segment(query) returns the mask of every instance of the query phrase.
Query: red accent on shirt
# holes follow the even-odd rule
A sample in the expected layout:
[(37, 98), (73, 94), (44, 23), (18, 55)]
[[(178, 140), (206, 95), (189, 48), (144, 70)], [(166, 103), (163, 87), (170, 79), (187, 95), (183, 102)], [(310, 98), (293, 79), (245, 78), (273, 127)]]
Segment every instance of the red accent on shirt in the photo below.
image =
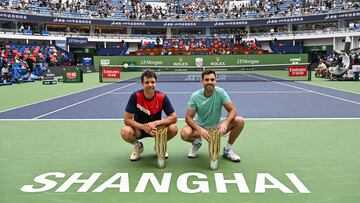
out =
[(137, 93), (136, 91), (137, 101), (137, 105), (139, 105), (146, 110), (150, 111), (150, 115), (154, 115), (158, 113), (160, 112), (158, 111), (162, 111), (163, 102), (165, 97), (165, 94), (155, 91), (155, 94), (153, 99), (149, 100), (145, 98), (144, 93), (143, 91), (138, 91)]

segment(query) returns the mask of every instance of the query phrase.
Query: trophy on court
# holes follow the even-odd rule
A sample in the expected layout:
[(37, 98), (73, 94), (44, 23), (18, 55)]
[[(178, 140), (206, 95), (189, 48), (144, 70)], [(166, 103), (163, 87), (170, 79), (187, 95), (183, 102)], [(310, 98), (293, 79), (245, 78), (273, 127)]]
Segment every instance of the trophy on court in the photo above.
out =
[(159, 127), (156, 129), (155, 140), (155, 149), (157, 157), (157, 167), (160, 168), (165, 168), (166, 166), (165, 159), (165, 155), (167, 151), (167, 134), (168, 128), (163, 127)]
[(209, 148), (210, 162), (210, 169), (213, 170), (217, 170), (218, 168), (218, 158), (220, 150), (221, 134), (217, 128), (209, 128), (208, 131), (210, 135), (211, 139), (209, 144)]

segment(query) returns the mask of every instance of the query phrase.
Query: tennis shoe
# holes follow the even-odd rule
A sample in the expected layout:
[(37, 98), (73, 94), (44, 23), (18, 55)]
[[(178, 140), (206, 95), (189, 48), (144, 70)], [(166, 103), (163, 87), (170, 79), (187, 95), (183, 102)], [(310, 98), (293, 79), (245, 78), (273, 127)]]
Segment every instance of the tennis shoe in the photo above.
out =
[(193, 158), (197, 157), (197, 155), (198, 151), (202, 144), (202, 139), (200, 138), (196, 138), (192, 143), (192, 147), (190, 149), (188, 154), (188, 158)]
[(239, 156), (233, 152), (235, 151), (232, 150), (232, 148), (226, 149), (224, 146), (223, 153), (223, 157), (231, 161), (236, 162), (240, 162), (240, 156)]
[(140, 159), (141, 152), (142, 154), (144, 150), (144, 147), (142, 143), (140, 141), (141, 146), (140, 148), (135, 146), (134, 147), (132, 152), (130, 156), (130, 160), (132, 161), (136, 161)]

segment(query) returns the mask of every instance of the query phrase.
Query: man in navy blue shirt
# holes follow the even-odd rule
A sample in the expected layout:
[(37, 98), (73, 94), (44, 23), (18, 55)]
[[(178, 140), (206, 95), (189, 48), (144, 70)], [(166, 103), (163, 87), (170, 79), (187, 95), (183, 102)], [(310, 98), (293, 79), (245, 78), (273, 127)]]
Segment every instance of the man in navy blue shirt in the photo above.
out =
[[(144, 146), (139, 140), (145, 137), (154, 137), (157, 126), (164, 126), (168, 128), (167, 135), (167, 140), (172, 139), (177, 133), (178, 129), (175, 124), (177, 121), (177, 116), (168, 97), (163, 93), (155, 90), (156, 87), (157, 77), (154, 71), (150, 70), (146, 70), (141, 76), (141, 81), (143, 89), (134, 92), (130, 97), (125, 110), (124, 119), (125, 126), (121, 130), (121, 136), (125, 141), (134, 145), (133, 151), (130, 156), (130, 161), (135, 161), (139, 159), (141, 154), (144, 150)], [(162, 112), (163, 110), (167, 117), (162, 120)], [(166, 153), (165, 157), (167, 158), (168, 154)]]

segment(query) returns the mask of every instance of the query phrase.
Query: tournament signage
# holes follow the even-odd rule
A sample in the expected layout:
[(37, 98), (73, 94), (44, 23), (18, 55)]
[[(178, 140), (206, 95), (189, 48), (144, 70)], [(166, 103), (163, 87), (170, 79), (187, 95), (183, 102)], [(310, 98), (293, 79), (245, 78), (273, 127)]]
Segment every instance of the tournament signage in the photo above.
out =
[(335, 21), (343, 19), (345, 20), (360, 19), (360, 11), (347, 11), (335, 13), (314, 15), (303, 16), (281, 17), (264, 18), (246, 19), (219, 20), (215, 21), (186, 21), (186, 22), (178, 20), (161, 21), (131, 20), (99, 20), (93, 19), (89, 20), (80, 18), (56, 17), (30, 14), (19, 12), (20, 13), (12, 12), (8, 12), (0, 11), (0, 19), (21, 20), (35, 21), (40, 22), (62, 24), (94, 25), (95, 26), (108, 26), (131, 27), (232, 27), (255, 26), (278, 25), (291, 24), (315, 22), (324, 22)]
[[(228, 187), (236, 187), (239, 193), (261, 193), (271, 192), (275, 190), (287, 194), (293, 193), (302, 194), (307, 194), (311, 193), (307, 187), (295, 173), (287, 173), (279, 177), (282, 181), (269, 173), (257, 173), (255, 183), (250, 187), (247, 182), (243, 173), (232, 173), (229, 178), (225, 177), (223, 173), (217, 173), (211, 174), (209, 178), (206, 174), (193, 172), (184, 173), (177, 176), (171, 173), (166, 173), (155, 175), (155, 173), (142, 173), (141, 177), (135, 177), (127, 173), (120, 172), (115, 174), (106, 180), (101, 177), (103, 173), (92, 173), (89, 178), (82, 177), (83, 173), (66, 174), (61, 172), (48, 172), (41, 174), (34, 178), (35, 183), (24, 185), (19, 189), (23, 192), (30, 193), (50, 192), (53, 191), (58, 193), (66, 192), (74, 187), (80, 188), (76, 192), (89, 192), (98, 193), (110, 190), (126, 193), (132, 192), (137, 193), (143, 193), (149, 188), (153, 188), (156, 193), (165, 193), (172, 192), (173, 187), (170, 187), (172, 183), (176, 183), (177, 190), (183, 193), (193, 194), (196, 193), (210, 193), (210, 183), (216, 189), (215, 193), (228, 193)], [(139, 182), (130, 181), (131, 177)]]
[(288, 70), (288, 74), (291, 78), (292, 77), (307, 76), (308, 70), (307, 66), (289, 66)]
[[(120, 66), (132, 60), (132, 64), (136, 64), (135, 68), (131, 65), (126, 69), (122, 69), (122, 71), (134, 71), (137, 66), (145, 68), (163, 67), (186, 68), (196, 68), (197, 66), (196, 61), (202, 59), (202, 67), (206, 67), (215, 68), (219, 67), (223, 68), (240, 67), (265, 67), (271, 68), (271, 66), (282, 66), (286, 67), (291, 66), (300, 66), (308, 64), (308, 54), (265, 54), (261, 55), (208, 55), (198, 56), (194, 55), (186, 56), (144, 56), (140, 57), (124, 56), (94, 56), (94, 65), (95, 69), (99, 68), (101, 65), (105, 67), (114, 66)], [(106, 60), (106, 65), (103, 64), (104, 60)]]
[(66, 78), (70, 80), (75, 79), (77, 76), (77, 72), (67, 72), (66, 74)]
[(67, 44), (70, 45), (83, 45), (88, 43), (88, 38), (78, 38), (68, 37), (67, 40)]
[(79, 83), (83, 82), (83, 72), (81, 70), (77, 69), (65, 69), (63, 73), (63, 83)]
[(102, 70), (102, 77), (106, 79), (110, 78), (115, 79), (120, 79), (120, 72), (121, 72), (119, 68), (113, 68), (103, 67)]
[(99, 71), (99, 81), (102, 82), (115, 82), (120, 81), (121, 75), (121, 68), (119, 67), (108, 67), (104, 66), (106, 67), (101, 67)]

